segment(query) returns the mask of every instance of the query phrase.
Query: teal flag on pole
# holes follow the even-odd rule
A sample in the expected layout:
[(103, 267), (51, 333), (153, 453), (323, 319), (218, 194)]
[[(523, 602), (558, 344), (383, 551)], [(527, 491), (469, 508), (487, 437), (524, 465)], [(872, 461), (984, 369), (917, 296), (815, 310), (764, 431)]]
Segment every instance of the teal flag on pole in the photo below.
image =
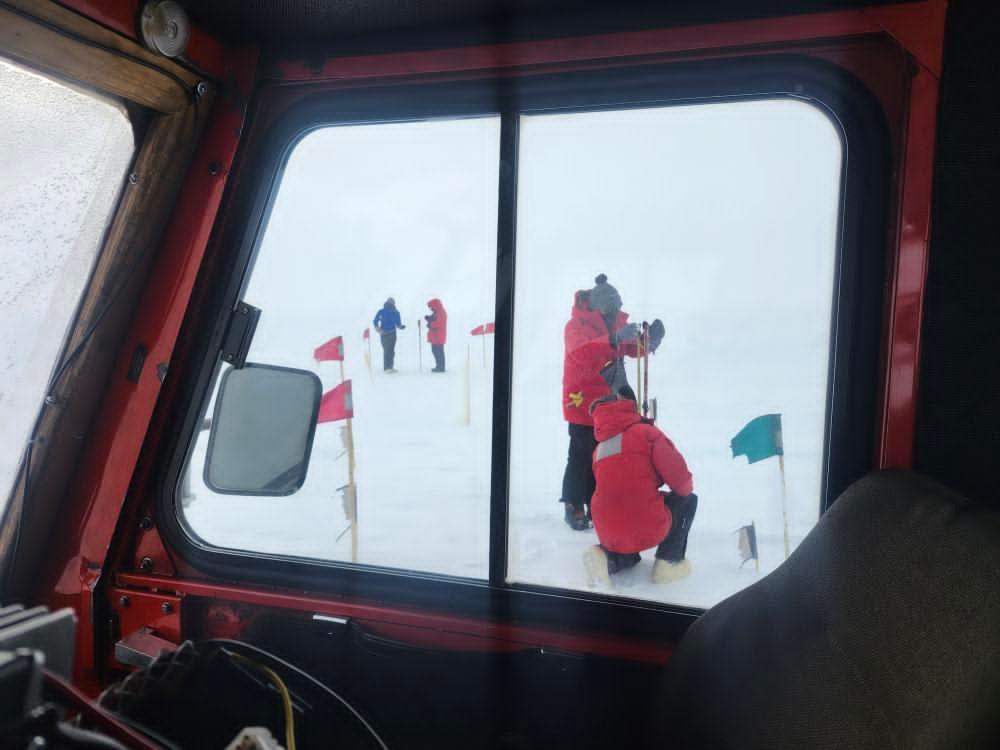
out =
[(781, 414), (767, 414), (752, 419), (731, 441), (731, 448), (734, 460), (737, 456), (745, 455), (750, 464), (778, 455), (783, 455), (783, 448), (781, 418)]

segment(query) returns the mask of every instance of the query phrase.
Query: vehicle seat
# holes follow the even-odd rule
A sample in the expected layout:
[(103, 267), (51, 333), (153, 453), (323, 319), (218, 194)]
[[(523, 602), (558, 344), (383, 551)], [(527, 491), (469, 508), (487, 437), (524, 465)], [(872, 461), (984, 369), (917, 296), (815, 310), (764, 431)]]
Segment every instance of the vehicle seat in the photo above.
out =
[(974, 504), (932, 480), (911, 473), (885, 472), (867, 476), (845, 491), (786, 562), (769, 575), (706, 612), (687, 632), (669, 664), (649, 747), (660, 748), (835, 748), (841, 750), (864, 748), (1000, 748), (1000, 513)]

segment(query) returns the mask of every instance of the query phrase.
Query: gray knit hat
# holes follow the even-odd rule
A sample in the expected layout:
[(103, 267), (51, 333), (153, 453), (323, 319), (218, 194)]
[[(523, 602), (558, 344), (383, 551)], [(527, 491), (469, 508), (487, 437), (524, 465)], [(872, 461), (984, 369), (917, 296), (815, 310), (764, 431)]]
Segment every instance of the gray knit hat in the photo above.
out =
[(591, 309), (598, 310), (604, 315), (608, 315), (619, 311), (622, 306), (622, 300), (616, 288), (608, 283), (606, 274), (599, 274), (595, 279), (595, 287), (590, 291), (589, 300)]

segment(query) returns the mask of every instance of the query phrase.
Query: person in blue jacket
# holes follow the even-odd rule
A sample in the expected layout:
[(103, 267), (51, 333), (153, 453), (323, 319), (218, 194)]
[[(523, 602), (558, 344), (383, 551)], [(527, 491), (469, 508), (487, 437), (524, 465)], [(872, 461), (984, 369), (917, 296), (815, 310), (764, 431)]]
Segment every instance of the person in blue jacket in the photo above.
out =
[(380, 334), (381, 343), (383, 350), (383, 359), (384, 371), (388, 373), (395, 373), (394, 364), (394, 359), (397, 331), (405, 328), (401, 321), (401, 317), (396, 307), (394, 299), (390, 297), (386, 301), (383, 306), (377, 313), (373, 320), (374, 329)]

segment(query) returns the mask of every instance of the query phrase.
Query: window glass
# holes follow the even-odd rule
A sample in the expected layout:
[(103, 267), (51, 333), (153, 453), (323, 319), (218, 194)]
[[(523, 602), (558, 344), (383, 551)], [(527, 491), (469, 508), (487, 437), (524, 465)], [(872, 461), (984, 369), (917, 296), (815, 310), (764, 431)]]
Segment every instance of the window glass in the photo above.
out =
[[(520, 119), (508, 579), (706, 608), (757, 579), (784, 561), (786, 525), (791, 550), (819, 518), (843, 153), (837, 129), (820, 109), (792, 99), (592, 112), (526, 115)], [(631, 401), (599, 404), (591, 417), (591, 402), (611, 390), (598, 371), (622, 355), (622, 363), (607, 370), (639, 392), (647, 371), (626, 331), (614, 348), (609, 336), (626, 325), (623, 312), (631, 323), (662, 321), (664, 333), (648, 362), (647, 401), (656, 401), (656, 426), (640, 424)], [(563, 499), (586, 509), (592, 499), (595, 528), (586, 528), (586, 516), (565, 519)], [(759, 564), (752, 559), (747, 529), (752, 525)], [(660, 497), (670, 486), (689, 496)], [(689, 528), (686, 547), (680, 530)]]
[(0, 510), (6, 502), (45, 393), (45, 389), (92, 268), (134, 150), (133, 130), (123, 109), (111, 100), (42, 76), (0, 58), (0, 236), (0, 394)]
[[(494, 315), (499, 157), (499, 117), (472, 118), (326, 127), (309, 133), (295, 147), (287, 162), (243, 299), (263, 310), (248, 360), (310, 370), (322, 379), (325, 396), (314, 440), (311, 462), (303, 488), (289, 497), (250, 497), (213, 493), (202, 481), (208, 430), (198, 436), (180, 492), (180, 506), (190, 531), (211, 545), (233, 549), (359, 563), (470, 577), (486, 577), (488, 566), (492, 404), (492, 335), (471, 335), (476, 328), (491, 330)], [(356, 534), (351, 533), (351, 478), (357, 506)]]

